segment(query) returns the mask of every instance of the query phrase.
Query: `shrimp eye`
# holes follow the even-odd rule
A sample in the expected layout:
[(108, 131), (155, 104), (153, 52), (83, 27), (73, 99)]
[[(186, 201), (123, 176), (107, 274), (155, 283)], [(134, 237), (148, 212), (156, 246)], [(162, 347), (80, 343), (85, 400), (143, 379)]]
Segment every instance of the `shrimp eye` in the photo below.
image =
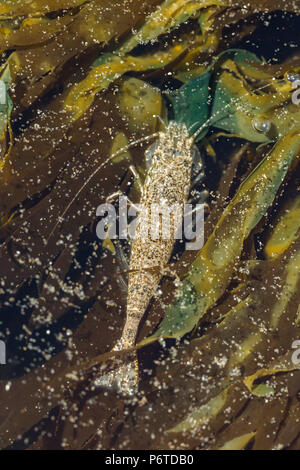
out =
[(265, 134), (269, 132), (271, 128), (271, 121), (265, 118), (259, 117), (257, 116), (252, 119), (252, 125), (255, 131), (259, 132), (260, 133), (265, 133)]

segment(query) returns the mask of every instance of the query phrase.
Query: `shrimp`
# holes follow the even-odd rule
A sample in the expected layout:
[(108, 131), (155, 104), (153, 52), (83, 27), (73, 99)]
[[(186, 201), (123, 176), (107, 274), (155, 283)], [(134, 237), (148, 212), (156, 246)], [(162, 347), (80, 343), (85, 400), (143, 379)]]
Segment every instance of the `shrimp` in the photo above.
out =
[[(127, 149), (135, 145), (157, 138), (155, 144), (147, 151), (151, 158), (151, 163), (142, 189), (141, 204), (146, 210), (139, 214), (135, 237), (132, 244), (129, 267), (129, 276), (126, 315), (126, 320), (121, 337), (113, 349), (114, 352), (134, 348), (140, 322), (145, 313), (150, 301), (157, 291), (158, 286), (163, 276), (163, 271), (170, 258), (173, 247), (175, 225), (173, 225), (171, 235), (166, 239), (161, 235), (157, 238), (139, 236), (143, 229), (143, 222), (149, 225), (151, 218), (151, 208), (156, 205), (164, 205), (170, 207), (176, 204), (182, 209), (187, 200), (190, 190), (193, 165), (198, 153), (197, 147), (193, 145), (200, 133), (211, 124), (216, 115), (222, 112), (238, 99), (232, 99), (221, 110), (214, 114), (190, 137), (190, 131), (184, 122), (170, 121), (164, 130), (128, 144)], [(135, 351), (129, 361), (102, 375), (97, 381), (98, 386), (108, 388), (115, 388), (122, 394), (126, 396), (134, 396), (138, 390), (138, 363)], [(61, 220), (82, 190), (108, 161), (107, 159), (91, 174), (63, 211)], [(197, 169), (198, 176), (201, 176), (202, 163), (200, 158)], [(51, 237), (59, 222), (57, 222), (50, 233), (49, 238)], [(111, 160), (125, 149), (122, 149), (108, 159)], [(261, 90), (271, 85), (267, 84), (257, 89)], [(265, 132), (260, 127), (257, 132)], [(264, 126), (269, 123), (262, 122)]]
[[(117, 351), (134, 347), (140, 322), (152, 298), (155, 294), (162, 277), (164, 269), (170, 258), (174, 243), (176, 227), (179, 221), (173, 214), (171, 221), (170, 232), (166, 238), (160, 229), (158, 236), (153, 236), (153, 232), (147, 230), (147, 234), (143, 233), (145, 225), (149, 227), (153, 222), (152, 216), (154, 206), (176, 207), (180, 209), (179, 214), (182, 213), (190, 191), (192, 170), (196, 149), (193, 145), (194, 138), (189, 136), (189, 132), (185, 124), (171, 121), (164, 131), (159, 132), (158, 140), (150, 150), (152, 154), (151, 163), (143, 186), (140, 204), (143, 209), (138, 216), (135, 236), (131, 246), (127, 302), (126, 320), (121, 338), (113, 349)], [(100, 380), (100, 384), (105, 387), (116, 388), (124, 395), (131, 396), (137, 392), (138, 382), (138, 368), (136, 354), (133, 359), (127, 363), (103, 376)], [(197, 169), (203, 168), (201, 161)]]

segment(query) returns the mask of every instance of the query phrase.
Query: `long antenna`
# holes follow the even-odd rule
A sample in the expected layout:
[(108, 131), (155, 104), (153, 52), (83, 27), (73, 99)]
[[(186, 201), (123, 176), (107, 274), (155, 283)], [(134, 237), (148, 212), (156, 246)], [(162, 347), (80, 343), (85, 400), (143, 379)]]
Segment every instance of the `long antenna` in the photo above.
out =
[[(120, 154), (136, 145), (146, 142), (159, 135), (159, 131), (150, 135), (135, 141), (120, 149), (99, 165), (92, 173), (77, 192), (66, 207), (61, 215), (59, 219), (55, 224), (48, 237), (47, 243), (54, 232), (57, 226), (62, 222), (64, 217), (74, 202), (81, 193), (92, 179), (100, 170), (104, 166), (110, 161)], [(216, 112), (208, 118), (206, 122), (201, 126), (193, 136), (194, 142), (197, 137), (208, 124), (222, 111), (222, 112), (235, 102), (241, 101), (241, 98), (232, 98), (222, 109)], [(249, 95), (249, 94), (266, 88), (274, 84), (274, 83), (269, 83), (263, 86), (247, 92), (245, 96)]]
[[(234, 101), (239, 101), (242, 99), (240, 98), (232, 98), (223, 108), (216, 112), (208, 118), (206, 122), (197, 130), (193, 136), (194, 141), (197, 137), (214, 118), (234, 103)], [(243, 96), (246, 96), (253, 92), (259, 91), (270, 86), (274, 84), (274, 81), (273, 83), (269, 83), (263, 86), (248, 92)]]
[[(74, 202), (81, 193), (92, 179), (103, 167), (117, 156), (136, 145), (146, 142), (158, 136), (160, 132), (155, 132), (155, 133), (132, 142), (120, 149), (109, 157), (96, 168), (84, 183), (74, 196), (66, 207), (51, 231), (47, 239), (47, 243), (53, 234), (57, 227), (63, 220), (64, 217)], [(217, 112), (210, 116), (207, 120), (197, 131), (193, 136), (194, 140), (211, 121), (214, 117), (218, 115), (221, 111), (217, 111)], [(245, 96), (249, 95), (249, 94), (254, 92), (259, 91), (270, 86), (275, 82), (269, 83), (261, 87), (249, 91)], [(232, 98), (222, 109), (222, 111), (232, 104), (241, 100), (241, 98)], [(5, 241), (2, 246), (3, 248), (10, 241), (13, 236), (13, 232)], [(277, 80), (278, 83), (283, 80)], [(194, 126), (192, 125), (190, 129)]]
[(56, 222), (47, 239), (47, 243), (54, 232), (57, 226), (62, 222), (65, 215), (71, 206), (80, 194), (86, 187), (93, 178), (100, 170), (104, 166), (110, 161), (114, 159), (115, 157), (136, 145), (143, 143), (159, 135), (159, 131), (150, 135), (137, 140), (123, 147), (113, 154), (107, 159), (98, 166), (92, 173), (73, 197), (69, 203), (65, 208), (58, 221)]

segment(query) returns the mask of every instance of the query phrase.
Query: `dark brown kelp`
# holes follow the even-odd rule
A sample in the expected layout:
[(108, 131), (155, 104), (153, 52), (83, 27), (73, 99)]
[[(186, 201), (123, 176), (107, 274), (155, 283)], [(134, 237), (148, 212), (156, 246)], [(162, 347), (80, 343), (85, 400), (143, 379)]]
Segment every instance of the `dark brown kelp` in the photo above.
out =
[[(300, 110), (291, 100), (293, 89), (288, 73), (299, 73), (299, 6), (294, 2), (257, 0), (245, 9), (241, 1), (190, 2), (186, 0), (129, 2), (35, 1), (22, 6), (14, 2), (0, 2), (1, 78), (6, 84), (6, 104), (0, 105), (1, 133), (0, 237), (1, 241), (0, 338), (6, 341), (8, 364), (0, 366), (0, 448), (45, 449), (300, 449), (299, 401), (299, 366), (292, 359), (294, 342), (300, 339), (299, 290), (299, 188)], [(122, 288), (119, 259), (109, 238), (103, 244), (96, 236), (96, 208), (116, 189), (126, 190), (131, 179), (128, 168), (132, 162), (145, 174), (144, 152), (148, 143), (127, 149), (102, 167), (89, 182), (89, 177), (108, 157), (129, 143), (157, 131), (169, 113), (192, 122), (210, 120), (198, 143), (206, 164), (206, 187), (210, 193), (210, 213), (205, 222), (206, 242), (201, 252), (184, 252), (177, 246), (171, 262), (184, 284), (174, 295), (174, 279), (165, 279), (160, 286), (161, 295), (154, 299), (139, 330), (140, 394), (131, 404), (111, 391), (103, 392), (94, 381), (118, 361), (126, 361), (127, 352), (109, 353), (120, 336), (125, 318), (126, 294)], [(268, 54), (259, 38), (276, 36), (279, 29), (271, 12), (276, 11), (289, 36), (278, 58)], [(201, 108), (190, 108), (191, 83), (201, 83), (204, 91)], [(263, 119), (273, 123), (268, 133), (256, 131)], [(135, 185), (130, 188), (130, 198), (139, 202)], [(192, 297), (183, 290), (186, 285), (193, 285)], [(191, 309), (181, 316), (182, 302)], [(263, 22), (269, 21), (271, 34)]]

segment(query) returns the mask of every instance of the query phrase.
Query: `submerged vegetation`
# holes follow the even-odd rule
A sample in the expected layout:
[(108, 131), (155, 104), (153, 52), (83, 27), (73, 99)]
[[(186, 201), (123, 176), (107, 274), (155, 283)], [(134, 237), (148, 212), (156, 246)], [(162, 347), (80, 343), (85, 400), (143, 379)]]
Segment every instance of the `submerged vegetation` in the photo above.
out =
[[(0, 338), (6, 345), (7, 364), (0, 364), (0, 446), (4, 449), (300, 449), (300, 358), (294, 348), (300, 338), (300, 217), (300, 107), (291, 99), (300, 76), (300, 2), (254, 0), (246, 6), (238, 0), (147, 0), (143, 2), (94, 0), (26, 1), (0, 1), (1, 86), (0, 91), (1, 215)], [(171, 119), (186, 125), (195, 139), (205, 165), (205, 178), (198, 186), (198, 191), (207, 190), (209, 211), (205, 220), (205, 243), (201, 251), (186, 251), (176, 242), (169, 265), (181, 282), (166, 275), (147, 310), (138, 332), (139, 393), (129, 400), (113, 390), (100, 388), (98, 378), (128, 360), (132, 350), (111, 352), (121, 335), (126, 313), (126, 269), (123, 258), (131, 253), (129, 243), (116, 244), (108, 236), (103, 242), (96, 237), (96, 208), (118, 189), (126, 192), (134, 203), (139, 201), (139, 190), (129, 170), (133, 164), (143, 180), (147, 171), (145, 157), (151, 138)]]

